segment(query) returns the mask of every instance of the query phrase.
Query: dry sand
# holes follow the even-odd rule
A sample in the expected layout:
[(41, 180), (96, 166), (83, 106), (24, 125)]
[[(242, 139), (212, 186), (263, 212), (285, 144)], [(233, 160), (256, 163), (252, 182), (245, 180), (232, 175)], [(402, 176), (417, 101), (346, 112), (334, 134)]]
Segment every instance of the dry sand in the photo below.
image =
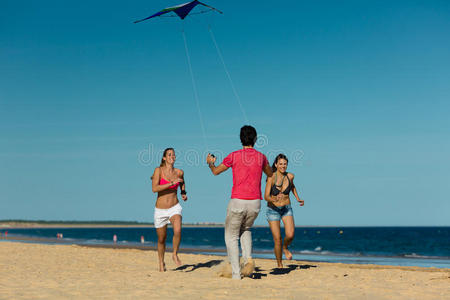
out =
[(274, 271), (275, 260), (256, 259), (256, 264), (258, 268), (254, 279), (246, 278), (240, 281), (220, 277), (216, 274), (223, 266), (219, 264), (225, 257), (190, 254), (180, 254), (184, 265), (177, 269), (171, 259), (170, 252), (166, 254), (167, 273), (157, 272), (157, 252), (128, 249), (92, 248), (72, 245), (54, 245), (32, 244), (5, 241), (0, 243), (0, 299), (174, 299), (364, 299), (450, 299), (450, 269), (339, 264), (291, 261), (283, 272)]

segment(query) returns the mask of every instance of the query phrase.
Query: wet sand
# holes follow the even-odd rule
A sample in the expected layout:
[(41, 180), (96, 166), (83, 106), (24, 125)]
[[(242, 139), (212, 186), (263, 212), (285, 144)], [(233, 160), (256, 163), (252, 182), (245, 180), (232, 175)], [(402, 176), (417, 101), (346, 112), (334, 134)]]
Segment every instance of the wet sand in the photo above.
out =
[(64, 298), (87, 299), (137, 299), (141, 298), (156, 299), (302, 299), (450, 299), (450, 269), (321, 263), (293, 261), (287, 263), (285, 269), (276, 269), (274, 260), (256, 259), (257, 270), (252, 278), (245, 278), (241, 281), (219, 277), (218, 273), (222, 270), (224, 257), (194, 254), (179, 254), (184, 264), (177, 268), (172, 261), (170, 253), (166, 254), (167, 273), (160, 273), (157, 269), (157, 253), (151, 250), (145, 251), (134, 249), (95, 248), (73, 245), (49, 245), (2, 241), (0, 245), (0, 299), (60, 299)]

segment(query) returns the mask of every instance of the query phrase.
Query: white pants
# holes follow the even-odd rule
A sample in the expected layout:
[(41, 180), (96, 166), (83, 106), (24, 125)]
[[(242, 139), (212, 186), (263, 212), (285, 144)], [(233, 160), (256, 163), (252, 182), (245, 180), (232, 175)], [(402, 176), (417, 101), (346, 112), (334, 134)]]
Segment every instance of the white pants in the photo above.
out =
[(261, 200), (253, 200), (231, 199), (228, 205), (225, 226), (225, 241), (227, 249), (228, 258), (231, 264), (232, 270), (232, 279), (241, 279), (239, 261), (239, 247), (238, 242), (240, 239), (244, 262), (251, 258), (252, 248), (252, 238), (250, 230), (260, 210)]
[(170, 224), (170, 218), (175, 215), (182, 215), (182, 208), (181, 206), (178, 202), (177, 204), (173, 206), (168, 209), (160, 209), (155, 207), (154, 218), (154, 224), (155, 228), (160, 228), (166, 226), (169, 222)]

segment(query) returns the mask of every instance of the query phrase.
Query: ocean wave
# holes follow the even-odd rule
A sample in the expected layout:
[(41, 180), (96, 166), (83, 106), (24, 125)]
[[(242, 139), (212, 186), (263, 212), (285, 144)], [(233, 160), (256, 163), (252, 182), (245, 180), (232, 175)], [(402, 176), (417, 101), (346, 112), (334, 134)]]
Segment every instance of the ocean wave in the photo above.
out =
[(113, 241), (109, 241), (98, 239), (88, 239), (84, 241), (82, 240), (80, 240), (87, 244), (101, 244), (110, 243)]
[(429, 259), (449, 259), (450, 261), (450, 257), (446, 256), (431, 256), (421, 255), (414, 253), (410, 253), (412, 254), (404, 254), (400, 255), (400, 257), (409, 258)]
[(398, 258), (421, 259), (431, 259), (446, 260), (450, 260), (450, 257), (446, 256), (431, 256), (419, 255), (415, 253), (407, 254), (395, 255), (367, 254), (359, 252), (348, 253), (344, 253), (329, 251), (317, 251), (317, 247), (315, 250), (308, 250), (292, 251), (293, 254), (317, 256), (325, 256), (344, 257), (348, 257), (348, 258), (352, 257), (365, 258), (363, 257), (370, 258)]
[(257, 241), (264, 242), (272, 242), (272, 240), (268, 239), (260, 239)]
[(292, 251), (293, 254), (297, 254), (314, 255), (322, 255), (339, 256), (359, 256), (358, 253), (349, 254), (345, 253), (338, 253), (330, 251), (320, 251), (316, 250), (317, 248), (314, 250), (306, 250), (296, 251)]

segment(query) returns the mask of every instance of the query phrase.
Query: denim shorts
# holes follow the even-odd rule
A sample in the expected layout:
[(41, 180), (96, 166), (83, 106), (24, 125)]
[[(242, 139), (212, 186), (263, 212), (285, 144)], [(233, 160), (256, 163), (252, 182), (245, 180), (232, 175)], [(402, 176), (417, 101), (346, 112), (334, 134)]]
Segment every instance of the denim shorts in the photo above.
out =
[(290, 204), (287, 205), (279, 207), (273, 206), (267, 206), (266, 215), (268, 221), (280, 221), (283, 217), (288, 216), (293, 216), (293, 212), (292, 208)]

